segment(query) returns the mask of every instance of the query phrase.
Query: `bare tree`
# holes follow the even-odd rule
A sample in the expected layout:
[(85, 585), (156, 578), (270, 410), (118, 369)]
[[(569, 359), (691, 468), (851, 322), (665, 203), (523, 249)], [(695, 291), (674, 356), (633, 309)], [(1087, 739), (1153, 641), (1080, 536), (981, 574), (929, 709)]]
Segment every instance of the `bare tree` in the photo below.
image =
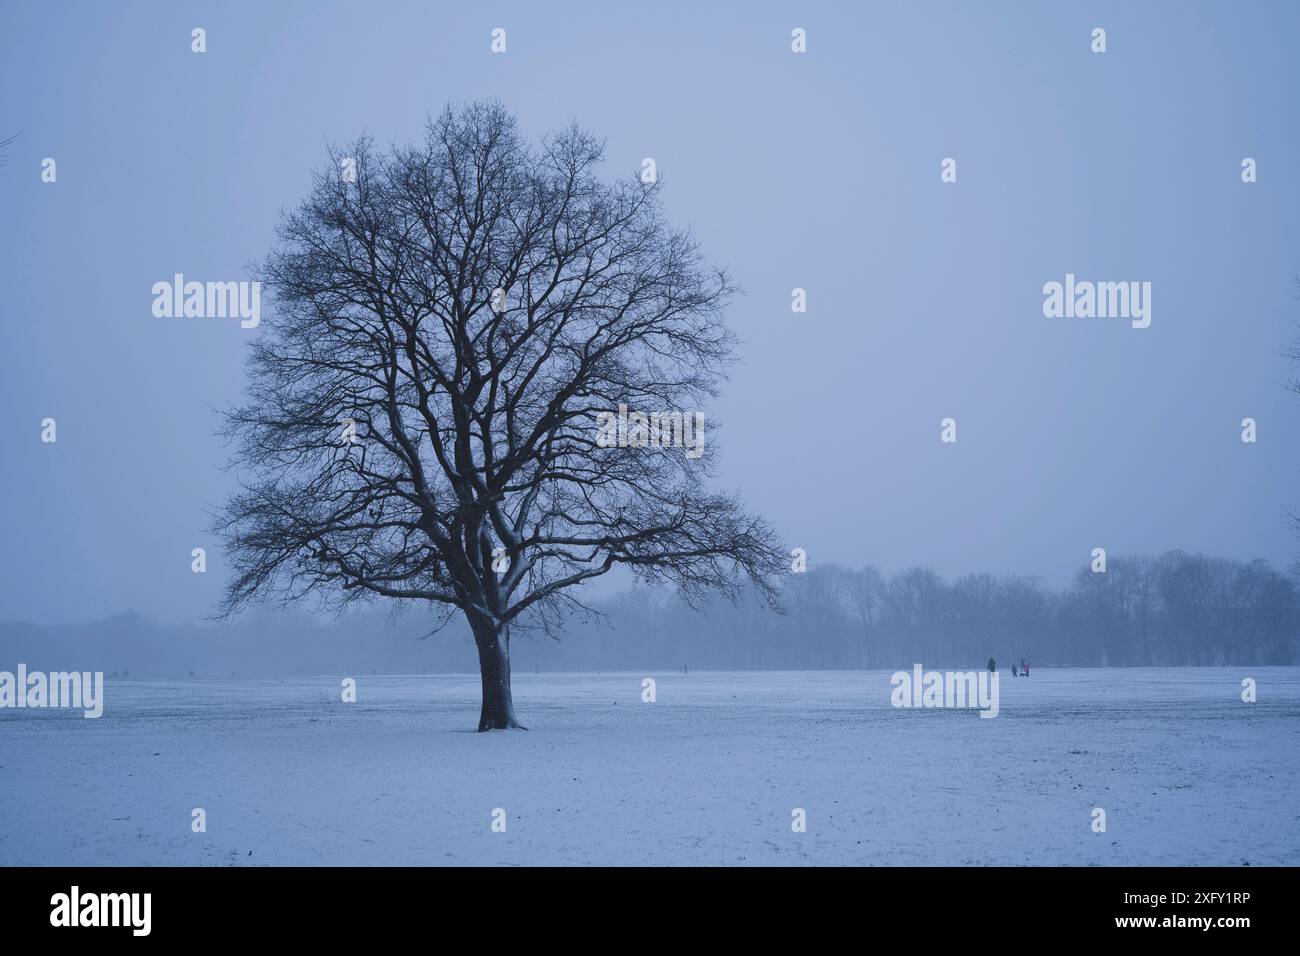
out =
[(0, 139), (0, 167), (6, 165), (7, 159), (5, 150), (16, 141), (21, 132), (4, 139)]
[[(604, 147), (575, 127), (530, 147), (500, 104), (477, 103), (430, 121), (422, 144), (380, 152), (365, 138), (332, 157), (303, 204), (283, 217), (277, 243), (259, 271), (276, 310), (250, 352), (247, 402), (227, 415), (225, 430), (245, 482), (216, 519), (234, 565), (220, 613), (227, 616), (258, 595), (289, 602), (313, 593), (331, 606), (366, 597), (424, 600), (440, 610), (437, 626), (461, 611), (475, 635), (482, 675), (481, 730), (517, 727), (510, 686), (509, 629), (539, 628), (552, 633), (567, 610), (582, 609), (573, 587), (623, 565), (649, 583), (674, 585), (689, 604), (716, 590), (734, 599), (747, 584), (773, 604), (784, 552), (764, 519), (747, 514), (736, 497), (706, 490), (711, 461), (700, 433), (690, 447), (672, 426), (714, 396), (735, 342), (720, 316), (734, 290), (725, 272), (708, 267), (690, 236), (664, 223), (654, 182), (605, 183), (595, 174)], [(608, 442), (597, 425), (620, 407), (667, 414), (668, 442), (637, 423)]]

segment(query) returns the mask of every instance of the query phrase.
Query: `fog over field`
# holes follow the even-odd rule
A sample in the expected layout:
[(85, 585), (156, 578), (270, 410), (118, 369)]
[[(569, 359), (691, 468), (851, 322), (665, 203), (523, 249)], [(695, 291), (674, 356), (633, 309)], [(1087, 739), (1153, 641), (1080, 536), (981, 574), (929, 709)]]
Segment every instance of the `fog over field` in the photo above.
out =
[[(1172, 551), (1155, 557), (1113, 557), (1104, 573), (1081, 567), (1069, 587), (1052, 591), (1035, 577), (971, 574), (946, 582), (930, 568), (915, 568), (887, 577), (873, 567), (812, 566), (783, 583), (780, 613), (744, 596), (735, 604), (714, 599), (693, 609), (682, 605), (667, 588), (639, 587), (589, 601), (589, 613), (571, 612), (551, 634), (517, 628), (512, 645), (516, 669), (542, 671), (649, 669), (691, 670), (868, 668), (886, 665), (983, 666), (989, 656), (1008, 665), (1025, 659), (1040, 666), (1258, 665), (1291, 663), (1295, 658), (1300, 596), (1295, 580), (1263, 561), (1242, 562)], [(138, 675), (275, 676), (333, 673), (425, 673), (473, 671), (479, 666), (471, 632), (455, 617), (442, 628), (417, 606), (394, 613), (366, 607), (337, 617), (263, 608), (228, 623), (165, 625), (134, 612), (87, 624), (43, 627), (0, 622), (0, 652), (44, 670), (87, 669)]]

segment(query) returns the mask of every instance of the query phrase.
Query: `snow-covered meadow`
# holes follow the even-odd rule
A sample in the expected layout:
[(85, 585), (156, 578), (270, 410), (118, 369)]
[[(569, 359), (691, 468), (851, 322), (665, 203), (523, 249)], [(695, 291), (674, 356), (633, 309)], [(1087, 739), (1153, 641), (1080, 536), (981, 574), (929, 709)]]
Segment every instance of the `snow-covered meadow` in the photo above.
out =
[[(893, 709), (889, 672), (515, 674), (515, 703), (528, 732), (476, 733), (479, 689), (477, 676), (359, 676), (356, 703), (341, 702), (340, 677), (253, 680), (108, 678), (103, 717), (84, 720), (78, 711), (0, 710), (0, 865), (530, 864), (1215, 864), (1300, 864), (1300, 668), (1038, 669), (1026, 680), (1001, 672), (999, 717), (981, 720), (975, 710)], [(1258, 702), (1241, 701), (1243, 677), (1258, 681)], [(642, 703), (643, 677), (656, 677), (656, 702)], [(191, 832), (192, 809), (206, 812), (206, 833)], [(793, 809), (806, 811), (807, 831), (792, 832)], [(1106, 810), (1106, 833), (1091, 829), (1096, 806)], [(491, 828), (495, 809), (505, 810), (505, 833)]]

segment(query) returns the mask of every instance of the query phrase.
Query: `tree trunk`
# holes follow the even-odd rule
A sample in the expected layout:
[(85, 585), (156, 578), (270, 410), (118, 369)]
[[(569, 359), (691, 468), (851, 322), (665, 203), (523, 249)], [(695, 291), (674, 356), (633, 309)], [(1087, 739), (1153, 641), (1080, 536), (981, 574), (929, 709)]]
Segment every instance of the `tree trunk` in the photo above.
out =
[(495, 622), (482, 618), (471, 622), (479, 655), (482, 685), (482, 703), (478, 731), (514, 728), (525, 729), (516, 720), (512, 700), (508, 626), (500, 627)]

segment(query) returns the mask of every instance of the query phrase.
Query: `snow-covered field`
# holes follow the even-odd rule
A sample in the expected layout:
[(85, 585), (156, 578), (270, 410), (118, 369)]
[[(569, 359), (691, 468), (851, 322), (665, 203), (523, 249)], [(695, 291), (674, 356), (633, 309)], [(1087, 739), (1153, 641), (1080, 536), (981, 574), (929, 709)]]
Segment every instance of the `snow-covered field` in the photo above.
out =
[[(975, 711), (897, 710), (890, 706), (890, 672), (656, 673), (657, 702), (642, 703), (642, 674), (515, 675), (515, 702), (527, 732), (475, 733), (479, 690), (476, 676), (358, 677), (358, 702), (342, 703), (339, 679), (108, 679), (104, 717), (90, 721), (71, 711), (0, 710), (0, 865), (216, 864), (894, 864), (1300, 864), (1300, 668), (1196, 669), (1036, 670), (1027, 681), (1001, 673), (1001, 715), (981, 720)], [(1258, 703), (1241, 702), (1241, 678), (1258, 680)], [(207, 833), (191, 833), (191, 810), (206, 810)], [(806, 810), (807, 833), (791, 832), (793, 808)], [(1106, 833), (1091, 831), (1093, 807), (1106, 810)], [(492, 832), (495, 808), (505, 810), (506, 832)]]

